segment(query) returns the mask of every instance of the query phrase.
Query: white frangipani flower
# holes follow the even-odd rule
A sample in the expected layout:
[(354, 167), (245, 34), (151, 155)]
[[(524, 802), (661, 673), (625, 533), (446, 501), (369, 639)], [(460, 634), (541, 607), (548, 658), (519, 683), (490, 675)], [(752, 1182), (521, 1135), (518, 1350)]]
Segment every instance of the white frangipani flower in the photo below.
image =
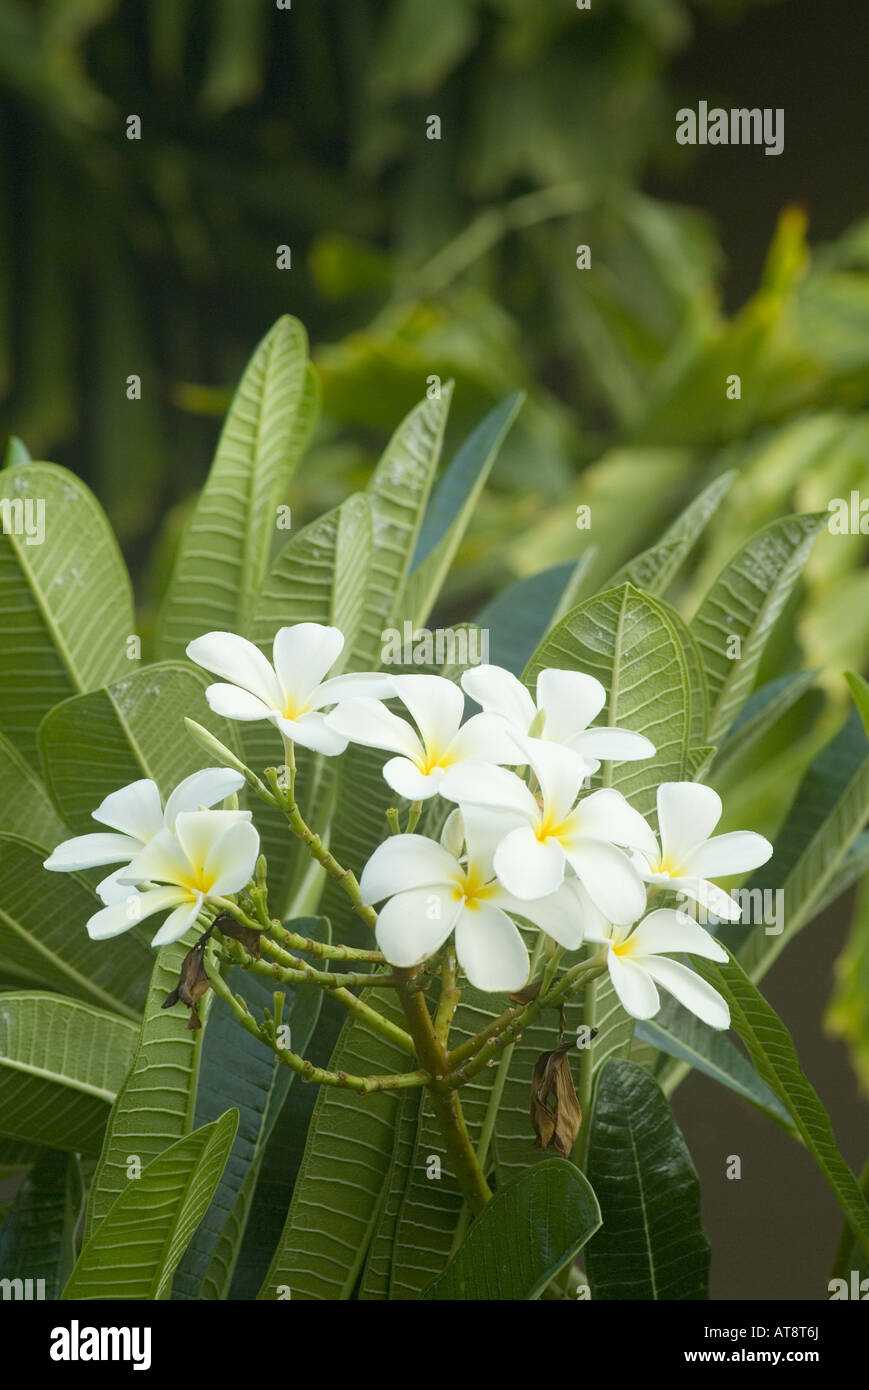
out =
[(498, 666), (484, 664), (465, 671), (461, 682), (465, 692), (480, 705), (484, 712), (502, 717), (515, 732), (563, 745), (580, 754), (594, 773), (602, 760), (636, 760), (654, 755), (655, 747), (645, 736), (614, 726), (588, 727), (606, 705), (606, 692), (600, 681), (590, 675), (574, 671), (548, 668), (539, 673), (536, 685), (536, 703), (527, 689), (510, 671)]
[(736, 921), (740, 916), (740, 908), (730, 895), (707, 879), (714, 877), (740, 874), (763, 865), (772, 855), (773, 847), (765, 837), (754, 832), (741, 831), (715, 836), (711, 835), (722, 815), (722, 801), (711, 787), (691, 782), (669, 782), (658, 786), (657, 804), (661, 843), (651, 853), (643, 846), (642, 853), (634, 856), (634, 862), (641, 877), (648, 882), (679, 893), (696, 901), (721, 920)]
[(503, 837), (494, 855), (494, 868), (502, 884), (519, 899), (533, 899), (553, 893), (565, 877), (566, 865), (570, 865), (594, 902), (610, 921), (629, 923), (638, 919), (646, 904), (646, 890), (625, 849), (643, 849), (653, 853), (654, 835), (642, 816), (615, 789), (603, 788), (576, 801), (587, 768), (582, 758), (563, 747), (513, 735), (525, 761), (532, 766), (541, 791), (538, 799), (518, 776), (504, 768), (477, 763), (448, 771), (441, 786), (442, 795), (462, 805), (480, 805), (513, 812), (521, 823)]
[[(401, 967), (415, 966), (437, 951), (454, 930), (457, 959), (474, 987), (490, 992), (515, 992), (526, 983), (529, 967), (528, 954), (520, 932), (508, 913), (523, 916), (569, 950), (577, 949), (583, 938), (582, 912), (577, 898), (565, 888), (532, 903), (516, 899), (495, 879), (492, 861), (494, 850), (505, 829), (501, 813), (466, 806), (460, 822), (454, 812), (448, 820), (441, 843), (416, 834), (395, 835), (376, 848), (360, 878), (361, 899), (368, 905), (388, 899), (378, 915), (376, 930), (377, 944), (391, 964)], [(468, 852), (460, 854), (463, 840)]]
[(193, 924), (204, 904), (240, 891), (252, 879), (259, 851), (259, 836), (251, 821), (229, 811), (180, 812), (175, 819), (175, 831), (165, 828), (158, 832), (119, 876), (124, 883), (152, 885), (102, 909), (90, 918), (86, 927), (92, 939), (103, 940), (120, 934), (145, 918), (168, 909), (172, 909), (151, 942), (158, 947), (181, 939)]
[(341, 701), (361, 696), (385, 697), (392, 693), (388, 677), (374, 673), (354, 673), (323, 680), (343, 651), (344, 637), (338, 628), (307, 622), (279, 629), (273, 641), (273, 664), (248, 640), (231, 632), (210, 632), (189, 642), (186, 651), (192, 661), (230, 683), (211, 684), (205, 692), (211, 710), (232, 720), (247, 721), (269, 720), (288, 740), (323, 754), (334, 755), (345, 751), (348, 740), (328, 725), (322, 710)]
[(479, 713), (461, 725), (465, 696), (452, 681), (436, 675), (414, 674), (392, 676), (390, 693), (399, 697), (414, 719), (417, 729), (390, 711), (381, 701), (371, 699), (347, 700), (327, 717), (328, 727), (355, 743), (398, 753), (383, 768), (384, 779), (400, 795), (411, 800), (426, 800), (437, 793), (446, 769), (472, 759), (496, 762), (517, 762), (516, 748), (500, 719)]
[(698, 955), (721, 963), (728, 959), (727, 953), (715, 939), (687, 914), (671, 909), (658, 909), (648, 914), (632, 931), (624, 927), (601, 928), (587, 923), (586, 940), (605, 944), (610, 979), (624, 1009), (636, 1019), (652, 1018), (660, 1009), (659, 985), (705, 1023), (716, 1029), (726, 1029), (730, 1023), (729, 1008), (723, 996), (683, 963), (668, 958), (671, 953)]
[[(106, 904), (126, 900), (130, 891), (117, 882), (125, 867), (164, 827), (173, 830), (178, 813), (213, 806), (241, 789), (245, 780), (240, 773), (222, 768), (209, 768), (193, 774), (182, 781), (169, 796), (164, 810), (156, 782), (144, 778), (108, 795), (92, 813), (93, 819), (119, 833), (93, 833), (72, 838), (59, 844), (44, 863), (46, 869), (59, 872), (71, 872), (120, 862), (122, 866), (100, 882), (96, 891)], [(235, 812), (237, 818), (250, 819), (250, 812)]]

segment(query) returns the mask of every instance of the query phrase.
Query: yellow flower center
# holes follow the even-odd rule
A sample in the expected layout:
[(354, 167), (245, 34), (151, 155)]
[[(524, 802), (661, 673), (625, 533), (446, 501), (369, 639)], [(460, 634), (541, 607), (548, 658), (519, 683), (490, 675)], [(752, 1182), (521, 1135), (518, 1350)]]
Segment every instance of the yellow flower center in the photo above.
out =
[(299, 719), (305, 714), (310, 712), (311, 706), (307, 704), (298, 703), (292, 696), (286, 696), (284, 708), (282, 712), (286, 719), (294, 721)]
[(486, 881), (478, 865), (471, 863), (462, 872), (452, 892), (452, 896), (455, 901), (463, 901), (465, 907), (475, 911), (481, 903), (495, 894), (499, 887), (495, 880)]
[(537, 840), (543, 842), (550, 838), (562, 843), (569, 829), (566, 821), (558, 821), (551, 811), (545, 811), (536, 825), (534, 832)]
[(445, 768), (451, 765), (454, 759), (449, 756), (448, 750), (440, 751), (435, 744), (426, 744), (424, 755), (418, 756), (414, 759), (420, 772), (427, 775), (437, 768)]

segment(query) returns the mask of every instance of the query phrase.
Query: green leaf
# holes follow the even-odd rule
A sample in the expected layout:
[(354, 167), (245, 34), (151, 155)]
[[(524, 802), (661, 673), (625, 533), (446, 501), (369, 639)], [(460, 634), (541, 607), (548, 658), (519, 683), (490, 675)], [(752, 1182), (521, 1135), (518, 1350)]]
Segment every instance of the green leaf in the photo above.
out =
[(0, 1270), (4, 1279), (44, 1280), (43, 1298), (57, 1300), (75, 1260), (75, 1234), (84, 1196), (79, 1160), (75, 1153), (49, 1151), (40, 1156), (18, 1192), (0, 1227)]
[(44, 507), (44, 540), (29, 544), (30, 536), (0, 527), (0, 729), (28, 760), (36, 762), (36, 731), (44, 714), (58, 701), (118, 679), (128, 667), (125, 641), (135, 630), (130, 581), (110, 527), (95, 498), (77, 477), (54, 464), (36, 463), (0, 472), (0, 505)]
[(444, 1272), (419, 1294), (423, 1300), (454, 1301), (462, 1300), (514, 1301), (538, 1299), (548, 1282), (573, 1259), (600, 1226), (601, 1215), (593, 1188), (576, 1167), (564, 1159), (549, 1158), (499, 1189), (471, 1226), (467, 1236)]
[[(181, 941), (158, 950), (132, 1064), (115, 1102), (89, 1192), (86, 1235), (89, 1239), (119, 1194), (130, 1184), (130, 1156), (136, 1156), (143, 1168), (192, 1129), (203, 1030), (188, 1030), (188, 1010), (178, 1007), (163, 1009), (165, 998), (176, 986), (187, 947)], [(206, 1025), (212, 993), (208, 991), (200, 1002), (200, 1015)]]
[(797, 1130), (865, 1253), (869, 1257), (869, 1207), (853, 1174), (839, 1152), (828, 1115), (820, 1099), (801, 1069), (795, 1047), (788, 1030), (736, 960), (721, 965), (695, 957), (696, 971), (724, 996), (730, 1008), (732, 1025), (744, 1042), (759, 1074), (779, 1097), (791, 1115)]
[(699, 1182), (684, 1140), (661, 1089), (645, 1069), (627, 1060), (609, 1060), (598, 1079), (589, 1139), (588, 1176), (600, 1204), (602, 1227), (587, 1249), (586, 1266), (593, 1300), (700, 1300), (708, 1297), (709, 1244), (701, 1224)]
[(398, 1223), (415, 1153), (417, 1135), (420, 1122), (421, 1090), (409, 1090), (403, 1093), (399, 1103), (399, 1115), (395, 1125), (392, 1158), (382, 1193), (381, 1205), (358, 1294), (360, 1300), (385, 1300), (389, 1298), (393, 1267), (393, 1259)]
[(374, 542), (360, 628), (347, 669), (372, 669), (379, 664), (384, 630), (397, 626), (404, 611), (405, 586), (438, 463), (452, 394), (452, 383), (446, 383), (438, 400), (424, 400), (414, 408), (394, 433), (366, 488), (372, 510)]
[[(722, 928), (722, 935), (729, 948), (736, 951), (744, 968), (755, 982), (762, 977), (787, 944), (814, 918), (823, 899), (829, 900), (830, 889), (837, 894), (838, 875), (847, 863), (847, 854), (869, 815), (869, 745), (858, 715), (855, 711), (838, 735), (820, 752), (805, 774), (791, 808), (777, 837), (773, 857), (752, 876), (743, 892), (751, 894), (753, 926), (747, 922)], [(774, 903), (777, 932), (769, 934), (759, 921)], [(764, 906), (763, 915), (755, 909), (755, 903)]]
[[(337, 626), (345, 636), (344, 652), (331, 674), (338, 674), (351, 651), (361, 623), (372, 541), (371, 507), (365, 494), (356, 494), (293, 536), (277, 555), (257, 596), (250, 636), (271, 660), (273, 638), (279, 627), (305, 621)], [(311, 861), (301, 846), (288, 839), (285, 814), (260, 803), (253, 810), (270, 868), (270, 889), (276, 904), (283, 906)], [(297, 785), (305, 820), (323, 828), (316, 813), (327, 797), (337, 770), (334, 759), (318, 758), (299, 748)], [(236, 724), (244, 762), (258, 772), (284, 759), (280, 737), (272, 724), (262, 722)], [(320, 796), (318, 809), (311, 805)]]
[(461, 446), (436, 486), (425, 514), (414, 552), (411, 572), (403, 601), (406, 615), (416, 628), (426, 622), (455, 556), (504, 439), (509, 431), (524, 400), (524, 393), (516, 392), (490, 412)]
[(728, 764), (748, 751), (796, 702), (813, 685), (818, 673), (816, 669), (786, 674), (770, 681), (752, 694), (743, 706), (718, 750), (713, 767), (715, 778), (719, 777)]
[(74, 832), (87, 833), (97, 828), (91, 814), (107, 794), (140, 778), (152, 778), (165, 798), (188, 775), (209, 765), (208, 756), (183, 727), (185, 715), (200, 723), (232, 749), (236, 744), (234, 726), (211, 712), (203, 694), (208, 681), (203, 673), (181, 663), (165, 662), (134, 670), (123, 680), (105, 688), (65, 700), (49, 712), (39, 730), (39, 742), (46, 779), (54, 801)]
[(3, 834), (0, 838), (0, 876), (3, 886), (3, 899), (0, 903), (0, 955), (5, 967), (31, 983), (138, 1020), (152, 963), (151, 952), (134, 931), (105, 942), (91, 941), (85, 929), (86, 922), (102, 905), (90, 885), (78, 874), (52, 874), (43, 869), (45, 851), (17, 837)]
[(135, 1025), (114, 1015), (72, 1000), (31, 990), (0, 994), (0, 1132), (6, 1139), (97, 1155), (111, 1106), (130, 1066), (137, 1032)]
[(856, 895), (848, 933), (844, 946), (835, 964), (835, 986), (824, 1017), (825, 1028), (845, 1041), (848, 1046), (852, 1065), (864, 1088), (869, 1087), (869, 879), (864, 879)]
[[(239, 1125), (225, 1170), (209, 1208), (180, 1263), (173, 1286), (173, 1297), (226, 1299), (244, 1234), (265, 1147), (295, 1075), (290, 1069), (279, 1064), (273, 1052), (258, 1039), (240, 1029), (233, 1013), (219, 999), (209, 1017), (198, 1080), (194, 1123), (198, 1127), (219, 1117), (229, 1105), (239, 1110)], [(282, 1019), (290, 1028), (290, 1047), (303, 1054), (323, 1003), (323, 991), (304, 987), (286, 992)], [(267, 1008), (273, 1012), (275, 990), (261, 977), (233, 968), (226, 979), (233, 992), (242, 996), (257, 1017)], [(317, 919), (299, 919), (291, 928), (308, 937), (318, 926)]]
[[(390, 1167), (399, 1102), (395, 1092), (376, 1092), (361, 1097), (348, 1090), (325, 1086), (320, 1088), (286, 1223), (258, 1298), (276, 1300), (287, 1287), (293, 1300), (344, 1300), (352, 1296), (374, 1232), (382, 1190)], [(408, 1069), (408, 1054), (356, 1021), (347, 1019), (329, 1066), (355, 1074), (393, 1073)], [(404, 1017), (391, 991), (371, 991), (372, 1001), (384, 1016), (400, 1024)]]
[[(544, 638), (558, 609), (562, 597), (569, 585), (577, 580), (578, 565), (570, 561), (549, 568), (529, 577), (521, 579), (508, 586), (477, 613), (474, 619), (474, 624), (489, 635), (489, 660), (520, 676)], [(590, 550), (580, 563), (585, 568), (592, 555)]]
[[(422, 1095), (414, 1147), (395, 1230), (389, 1296), (393, 1300), (414, 1298), (448, 1263), (464, 1202), (428, 1093)], [(498, 996), (481, 993), (464, 981), (450, 1031), (451, 1049), (461, 1045), (500, 1015), (506, 1001)], [(493, 1091), (497, 1068), (486, 1068), (461, 1089), (461, 1104), (469, 1137), (475, 1150), (479, 1144)], [(440, 1161), (440, 1177), (433, 1181), (429, 1176), (429, 1165), (434, 1158)]]
[(309, 439), (317, 411), (316, 385), (308, 364), (306, 335), (298, 320), (284, 315), (273, 325), (250, 359), (228, 413), (209, 476), (186, 528), (158, 620), (157, 649), (161, 658), (181, 657), (189, 640), (205, 631), (224, 630), (247, 634), (257, 595), (267, 571), (277, 509)]
[(522, 680), (532, 690), (540, 670), (549, 667), (583, 671), (600, 679), (607, 693), (607, 704), (600, 719), (648, 735), (657, 748), (654, 756), (639, 762), (603, 766), (607, 783), (619, 789), (643, 815), (654, 816), (658, 783), (687, 777), (693, 713), (703, 693), (696, 687), (696, 654), (684, 623), (668, 605), (626, 584), (578, 604), (547, 636), (530, 661)]
[(26, 446), (20, 438), (14, 435), (10, 435), (8, 441), (3, 464), (4, 469), (23, 465), (31, 462), (31, 456)]
[(27, 839), (49, 851), (65, 836), (65, 828), (53, 805), (46, 786), (12, 744), (0, 734), (0, 832), (23, 833)]
[(337, 626), (345, 636), (345, 656), (349, 653), (362, 616), (362, 601), (366, 585), (372, 539), (371, 505), (365, 494), (357, 493), (298, 532), (280, 550), (266, 574), (255, 600), (250, 637), (270, 657), (273, 638), (279, 627), (300, 622), (313, 622)]
[(658, 1014), (653, 1019), (640, 1021), (636, 1025), (636, 1036), (661, 1051), (681, 1065), (667, 1067), (656, 1077), (666, 1093), (670, 1094), (685, 1071), (692, 1067), (730, 1089), (792, 1131), (793, 1125), (789, 1112), (751, 1064), (724, 1033), (705, 1024), (671, 997), (666, 997)]
[(97, 1230), (86, 1240), (63, 1294), (63, 1299), (158, 1300), (168, 1298), (175, 1270), (212, 1198), (224, 1168), (237, 1129), (238, 1113), (228, 1109), (221, 1119), (191, 1133), (158, 1155), (142, 1172), (137, 1181), (129, 1181), (110, 1208)]
[[(766, 641), (808, 558), (816, 536), (828, 518), (826, 513), (787, 517), (758, 531), (728, 562), (702, 602), (690, 625), (700, 648), (709, 691), (711, 708), (707, 737), (709, 742), (717, 743), (728, 730), (735, 715), (751, 691)], [(739, 638), (741, 647), (736, 659), (728, 655), (729, 639)]]
[(606, 588), (614, 588), (626, 582), (655, 595), (663, 594), (676, 576), (733, 483), (737, 473), (731, 470), (716, 478), (692, 501), (665, 531), (657, 543), (637, 556), (617, 571), (607, 583)]

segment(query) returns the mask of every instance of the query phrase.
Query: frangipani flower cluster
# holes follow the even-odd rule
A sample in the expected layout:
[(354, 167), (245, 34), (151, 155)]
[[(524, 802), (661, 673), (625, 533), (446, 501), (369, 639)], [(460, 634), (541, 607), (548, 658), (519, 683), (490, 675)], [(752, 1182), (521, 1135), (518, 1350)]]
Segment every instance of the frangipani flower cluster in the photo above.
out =
[[(714, 1028), (728, 1026), (726, 1002), (677, 957), (692, 954), (724, 960), (723, 948), (687, 912), (651, 904), (658, 892), (671, 891), (729, 921), (739, 917), (739, 907), (712, 878), (745, 873), (766, 861), (773, 849), (763, 837), (746, 831), (714, 836), (723, 808), (714, 790), (689, 782), (663, 782), (656, 795), (660, 841), (644, 817), (612, 785), (588, 786), (603, 764), (649, 758), (656, 750), (645, 736), (621, 727), (593, 724), (605, 708), (606, 692), (593, 676), (569, 670), (542, 669), (536, 683), (536, 699), (512, 673), (491, 664), (466, 671), (460, 686), (437, 675), (364, 672), (327, 677), (343, 653), (344, 637), (337, 628), (304, 622), (276, 633), (270, 662), (254, 644), (233, 633), (211, 632), (189, 643), (190, 659), (222, 678), (205, 692), (212, 710), (230, 720), (271, 722), (284, 740), (332, 757), (352, 742), (392, 753), (382, 772), (390, 787), (436, 823), (436, 797), (454, 805), (439, 839), (423, 833), (394, 834), (379, 845), (365, 865), (359, 887), (363, 906), (381, 905), (375, 931), (382, 955), (396, 968), (412, 968), (438, 953), (452, 935), (459, 964), (474, 987), (515, 994), (529, 979), (529, 954), (518, 923), (537, 928), (564, 951), (597, 946), (623, 1007), (636, 1018), (651, 1018), (660, 1006), (659, 986)], [(241, 789), (242, 774), (209, 768), (180, 784), (163, 808), (153, 782), (139, 782), (108, 797), (93, 815), (116, 833), (78, 837), (58, 847), (46, 867), (67, 870), (123, 862), (100, 886), (106, 907), (87, 923), (92, 937), (113, 936), (144, 916), (171, 910), (153, 942), (178, 940), (206, 906), (238, 893), (253, 878), (260, 837), (246, 811), (205, 809)], [(465, 693), (481, 707), (466, 718)]]
[(151, 943), (157, 947), (183, 938), (206, 903), (239, 891), (252, 879), (259, 851), (259, 838), (249, 811), (204, 809), (235, 794), (245, 781), (240, 774), (221, 768), (210, 768), (187, 777), (170, 795), (163, 809), (157, 784), (146, 778), (111, 793), (92, 814), (94, 819), (118, 832), (83, 835), (61, 843), (44, 863), (48, 870), (70, 872), (124, 860), (123, 864), (99, 884), (98, 891), (106, 906), (88, 919), (87, 931), (94, 940), (117, 936), (151, 915), (172, 909)]

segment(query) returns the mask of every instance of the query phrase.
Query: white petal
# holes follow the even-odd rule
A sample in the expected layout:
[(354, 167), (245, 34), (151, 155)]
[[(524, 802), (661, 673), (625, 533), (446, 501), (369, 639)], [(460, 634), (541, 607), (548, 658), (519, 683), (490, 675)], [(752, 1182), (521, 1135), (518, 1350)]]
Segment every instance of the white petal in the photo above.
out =
[(59, 844), (44, 862), (44, 867), (50, 871), (69, 872), (116, 863), (128, 863), (142, 848), (141, 841), (125, 835), (104, 833), (95, 833), (72, 838)]
[(628, 1014), (639, 1019), (652, 1018), (660, 1009), (660, 998), (654, 983), (649, 974), (633, 960), (616, 955), (612, 949), (608, 954), (607, 962), (611, 981), (621, 1003)]
[(96, 891), (102, 902), (108, 906), (124, 901), (131, 896), (131, 886), (120, 881), (128, 865), (122, 865), (99, 882)]
[(525, 760), (531, 765), (537, 777), (546, 810), (557, 822), (565, 819), (576, 800), (588, 770), (581, 757), (566, 747), (535, 738), (513, 735)]
[(521, 989), (527, 981), (529, 969), (528, 953), (519, 930), (506, 914), (491, 904), (483, 903), (473, 908), (465, 906), (456, 923), (456, 951), (459, 963), (473, 986), (482, 991), (497, 993), (510, 993)]
[(596, 760), (630, 761), (647, 758), (654, 755), (655, 747), (645, 736), (617, 727), (601, 727), (588, 729), (574, 738), (570, 745), (587, 760)]
[(712, 788), (694, 782), (672, 782), (660, 784), (657, 794), (658, 819), (663, 854), (674, 872), (681, 871), (690, 853), (711, 835), (721, 816), (722, 810), (721, 799)]
[(238, 892), (252, 879), (260, 849), (259, 834), (250, 821), (238, 821), (228, 827), (213, 846), (204, 867), (205, 882), (215, 875), (209, 892), (209, 896), (224, 896)]
[(91, 917), (87, 923), (88, 935), (95, 940), (102, 940), (114, 937), (133, 927), (142, 920), (188, 899), (189, 895), (182, 889), (175, 887), (159, 887), (140, 893), (129, 893), (124, 900), (103, 908)]
[(728, 960), (727, 953), (715, 939), (687, 914), (671, 909), (656, 909), (643, 919), (631, 934), (630, 939), (633, 956), (637, 957), (672, 952), (695, 954), (721, 962)]
[(293, 626), (280, 628), (274, 637), (273, 650), (274, 667), (287, 700), (306, 705), (342, 652), (345, 638), (338, 628), (304, 621)]
[(657, 849), (655, 836), (645, 820), (627, 801), (621, 793), (611, 788), (602, 788), (581, 799), (570, 819), (571, 839), (575, 835), (585, 836), (642, 851), (654, 855)]
[(573, 739), (587, 727), (603, 708), (606, 700), (606, 692), (600, 681), (590, 675), (579, 672), (549, 668), (540, 672), (537, 682), (537, 704), (545, 713), (544, 737), (559, 742), (572, 744)]
[(518, 678), (506, 669), (495, 665), (482, 664), (467, 670), (462, 674), (461, 683), (466, 693), (479, 704), (484, 712), (501, 716), (513, 727), (521, 733), (527, 733), (536, 715), (534, 702), (530, 694)]
[(266, 704), (257, 696), (238, 686), (224, 683), (215, 683), (208, 686), (205, 693), (209, 706), (213, 712), (231, 720), (251, 722), (269, 718), (270, 714), (279, 707)]
[(449, 800), (513, 811), (529, 822), (537, 822), (539, 811), (537, 802), (523, 781), (513, 772), (481, 762), (468, 762), (447, 769), (440, 788), (441, 794)]
[(646, 905), (646, 893), (644, 885), (626, 855), (608, 842), (580, 839), (564, 849), (569, 862), (587, 890), (594, 904), (609, 922), (625, 925), (634, 922), (642, 913)]
[(139, 841), (144, 844), (163, 827), (163, 811), (159, 791), (155, 782), (150, 779), (143, 779), (126, 786), (106, 797), (92, 814), (94, 819)]
[(498, 716), (482, 713), (471, 717), (459, 730), (448, 747), (445, 762), (453, 764), (473, 759), (495, 763), (517, 764), (522, 756), (509, 732), (509, 726)]
[(241, 790), (244, 784), (244, 776), (230, 769), (218, 768), (208, 768), (193, 774), (182, 781), (168, 797), (164, 814), (164, 822), (170, 829), (174, 829), (175, 819), (179, 812), (194, 811), (204, 807), (210, 807)]
[(578, 897), (571, 887), (579, 881), (566, 879), (556, 891), (544, 897), (532, 900), (521, 900), (503, 890), (494, 902), (505, 911), (524, 918), (569, 951), (577, 950), (584, 938), (584, 916)]
[(741, 914), (741, 908), (734, 898), (722, 889), (706, 880), (686, 877), (669, 878), (652, 874), (652, 882), (660, 882), (662, 886), (701, 904), (704, 909), (722, 921), (739, 921)]
[(391, 836), (377, 847), (364, 867), (360, 880), (360, 890), (364, 904), (369, 905), (410, 889), (434, 885), (444, 887), (460, 880), (460, 869), (455, 857), (435, 841), (417, 833)]
[(464, 696), (460, 688), (451, 681), (436, 675), (413, 674), (394, 676), (391, 682), (395, 692), (406, 706), (415, 721), (427, 750), (437, 758), (450, 746), (458, 731), (464, 708)]
[(389, 699), (394, 693), (390, 677), (381, 673), (369, 672), (349, 673), (331, 678), (323, 683), (316, 692), (311, 706), (315, 709), (321, 709), (328, 705), (357, 698)]
[(773, 853), (773, 846), (765, 837), (750, 831), (739, 831), (716, 836), (708, 840), (692, 853), (681, 866), (686, 876), (709, 878), (739, 874), (754, 869), (767, 862)]
[(325, 717), (327, 725), (352, 742), (401, 754), (415, 761), (424, 759), (424, 751), (421, 741), (409, 723), (395, 715), (380, 701), (361, 697), (341, 703)]
[(191, 876), (192, 868), (184, 850), (173, 832), (165, 827), (134, 857), (132, 861), (119, 875), (119, 882), (133, 884), (146, 881), (180, 885), (186, 885)]
[(404, 757), (398, 757), (388, 761), (383, 768), (383, 775), (388, 785), (402, 797), (412, 801), (429, 799), (437, 794), (445, 771), (438, 766), (427, 773), (421, 772), (415, 763)]
[(525, 824), (524, 819), (513, 812), (487, 807), (476, 806), (466, 803), (462, 808), (469, 864), (473, 864), (484, 881), (490, 880), (494, 874), (494, 856), (498, 847), (510, 832)]
[(335, 756), (345, 751), (348, 743), (347, 737), (338, 733), (327, 721), (327, 717), (317, 712), (309, 712), (294, 720), (279, 716), (273, 720), (277, 728), (291, 741), (305, 747), (328, 756)]
[(523, 900), (541, 898), (555, 891), (563, 879), (565, 866), (564, 851), (554, 839), (538, 840), (531, 826), (522, 826), (508, 834), (500, 844), (494, 856), (494, 866), (499, 879), (508, 892)]
[(214, 847), (230, 824), (237, 818), (234, 813), (212, 810), (192, 812), (182, 812), (176, 817), (175, 834), (180, 845), (190, 864), (197, 873), (201, 872)]
[(683, 1005), (708, 1025), (717, 1029), (727, 1029), (730, 1024), (729, 1008), (724, 998), (710, 985), (693, 971), (679, 962), (658, 957), (643, 960), (642, 966), (657, 982)]
[(185, 903), (176, 908), (165, 920), (151, 941), (151, 945), (156, 948), (172, 943), (181, 939), (194, 924), (202, 905), (202, 896), (198, 894), (196, 899), (190, 904)]
[(253, 643), (234, 633), (217, 631), (208, 633), (190, 642), (186, 649), (188, 657), (197, 664), (225, 680), (242, 687), (260, 699), (270, 709), (283, 708), (283, 695), (279, 681), (270, 663)]
[(461, 900), (432, 886), (398, 894), (390, 899), (379, 913), (375, 934), (378, 946), (390, 964), (404, 969), (419, 963), (439, 948), (448, 937), (461, 907)]
[(441, 833), (440, 842), (443, 848), (456, 859), (460, 857), (463, 850), (465, 837), (464, 820), (460, 807), (455, 807), (448, 815)]

